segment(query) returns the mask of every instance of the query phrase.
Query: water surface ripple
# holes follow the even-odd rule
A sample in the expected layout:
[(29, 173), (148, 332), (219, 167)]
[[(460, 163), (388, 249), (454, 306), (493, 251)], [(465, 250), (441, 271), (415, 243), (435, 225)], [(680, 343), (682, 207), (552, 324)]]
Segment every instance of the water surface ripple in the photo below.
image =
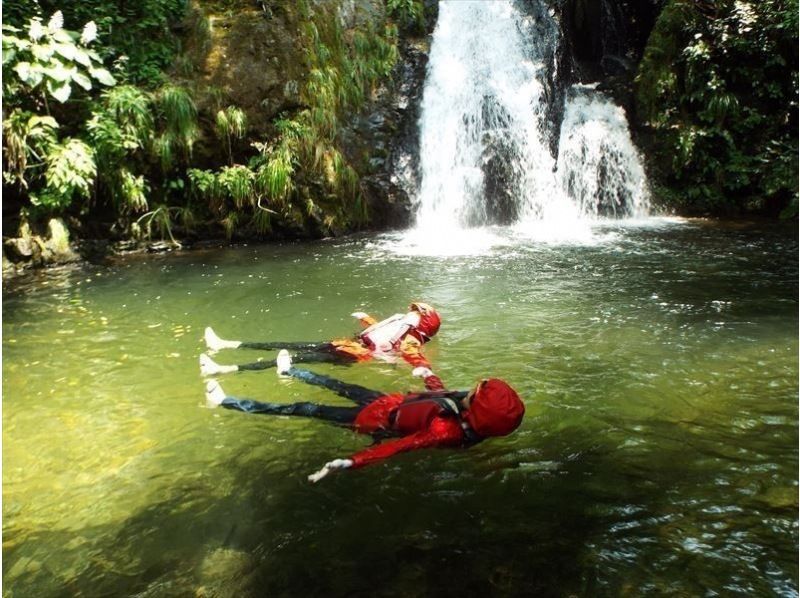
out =
[[(568, 245), (525, 242), (517, 236), (472, 255), (441, 257), (406, 250), (396, 235), (118, 259), (114, 263), (54, 270), (5, 287), (3, 314), (3, 580), (4, 596), (494, 595), (696, 595), (789, 596), (797, 594), (798, 281), (796, 232), (684, 222), (661, 226), (608, 228), (590, 242)], [(205, 408), (197, 362), (204, 325), (230, 338), (310, 340), (346, 335), (354, 329), (351, 311), (392, 314), (417, 298), (439, 307), (445, 323), (427, 353), (448, 385), (463, 389), (488, 374), (508, 379), (526, 400), (527, 415), (518, 433), (463, 451), (425, 450), (310, 486), (304, 477), (331, 458), (345, 456), (368, 444), (368, 439), (320, 422), (261, 417)], [(279, 401), (312, 400), (346, 405), (343, 400), (267, 371), (227, 375), (222, 383), (232, 394)], [(314, 368), (379, 390), (417, 388), (406, 366), (371, 364), (347, 368), (323, 365)], [(216, 355), (221, 364), (262, 357), (258, 352), (228, 351)]]

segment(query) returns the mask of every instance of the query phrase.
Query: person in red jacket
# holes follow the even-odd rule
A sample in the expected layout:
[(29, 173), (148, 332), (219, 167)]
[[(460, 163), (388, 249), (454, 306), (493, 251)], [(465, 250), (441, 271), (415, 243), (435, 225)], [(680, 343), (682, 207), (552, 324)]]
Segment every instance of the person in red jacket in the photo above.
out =
[(423, 448), (470, 446), (488, 437), (508, 435), (520, 425), (525, 409), (517, 393), (504, 381), (493, 378), (482, 380), (471, 391), (447, 391), (439, 378), (426, 368), (415, 368), (412, 375), (424, 377), (426, 392), (412, 393), (384, 393), (341, 381), (306, 370), (293, 367), (288, 352), (282, 350), (278, 357), (278, 372), (309, 384), (325, 387), (357, 404), (351, 407), (325, 405), (307, 402), (285, 404), (261, 402), (227, 395), (216, 380), (208, 380), (206, 394), (209, 404), (250, 413), (312, 417), (351, 427), (355, 432), (372, 435), (377, 438), (393, 436), (397, 438), (368, 447), (347, 458), (335, 459), (327, 463), (318, 471), (308, 476), (309, 481), (317, 482), (336, 469), (359, 468), (402, 452)]
[[(441, 319), (435, 309), (426, 303), (415, 302), (410, 305), (408, 314), (396, 314), (380, 322), (363, 312), (356, 312), (351, 315), (359, 319), (364, 329), (353, 338), (341, 338), (326, 342), (248, 342), (220, 339), (210, 327), (206, 328), (204, 338), (209, 350), (213, 352), (227, 348), (243, 348), (269, 350), (280, 349), (293, 349), (295, 361), (304, 363), (317, 362), (348, 364), (376, 359), (391, 361), (401, 358), (415, 367), (432, 367), (420, 350), (436, 334), (441, 326)], [(200, 354), (200, 367), (202, 376), (211, 376), (245, 370), (260, 370), (275, 367), (276, 360), (267, 360), (237, 365), (220, 365), (205, 354)]]

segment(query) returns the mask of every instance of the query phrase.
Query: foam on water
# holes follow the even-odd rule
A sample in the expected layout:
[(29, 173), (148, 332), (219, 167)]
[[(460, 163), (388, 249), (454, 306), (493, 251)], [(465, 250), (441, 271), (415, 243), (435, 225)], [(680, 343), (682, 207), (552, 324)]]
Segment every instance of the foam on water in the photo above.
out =
[(508, 227), (491, 226), (462, 229), (455, 227), (449, 229), (415, 228), (405, 231), (377, 236), (375, 240), (367, 243), (367, 247), (379, 255), (392, 254), (401, 256), (436, 257), (446, 258), (464, 256), (487, 256), (502, 253), (507, 254), (521, 248), (532, 248), (544, 246), (602, 246), (616, 241), (625, 230), (663, 230), (686, 226), (692, 221), (678, 217), (646, 217), (642, 218), (579, 220), (563, 227), (552, 226), (552, 222), (532, 220), (524, 221)]

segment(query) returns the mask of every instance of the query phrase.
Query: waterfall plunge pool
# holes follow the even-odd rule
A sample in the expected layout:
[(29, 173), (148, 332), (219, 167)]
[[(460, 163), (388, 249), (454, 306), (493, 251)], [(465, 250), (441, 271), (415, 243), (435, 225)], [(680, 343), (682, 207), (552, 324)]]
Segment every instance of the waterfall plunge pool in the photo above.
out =
[[(494, 595), (797, 594), (798, 276), (796, 232), (681, 221), (658, 221), (653, 226), (610, 226), (581, 242), (533, 243), (518, 232), (483, 231), (489, 240), (482, 250), (438, 255), (399, 235), (365, 236), (317, 243), (246, 247), (122, 259), (104, 267), (87, 265), (37, 274), (15, 291), (6, 288), (3, 305), (3, 595), (32, 596)], [(333, 457), (344, 457), (369, 443), (366, 438), (321, 422), (206, 409), (197, 361), (206, 324), (228, 338), (311, 340), (350, 334), (357, 324), (348, 315), (357, 309), (388, 316), (416, 298), (437, 306), (445, 324), (426, 352), (450, 388), (466, 388), (485, 375), (503, 377), (519, 390), (527, 405), (526, 418), (517, 433), (464, 450), (421, 450), (360, 471), (342, 472), (312, 486), (305, 477)], [(278, 401), (314, 400), (346, 405), (342, 399), (265, 371), (240, 373), (219, 378), (231, 394)], [(375, 389), (417, 388), (404, 365), (367, 364), (346, 368), (318, 364), (313, 368)], [(236, 364), (265, 354), (225, 350), (214, 359)]]

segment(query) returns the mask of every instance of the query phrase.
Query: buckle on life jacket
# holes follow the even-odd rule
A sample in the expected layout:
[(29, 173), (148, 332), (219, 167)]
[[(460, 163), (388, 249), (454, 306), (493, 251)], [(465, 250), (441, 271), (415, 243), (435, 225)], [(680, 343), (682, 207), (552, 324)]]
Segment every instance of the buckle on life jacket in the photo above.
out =
[(465, 419), (461, 418), (460, 421), (461, 427), (466, 439), (469, 444), (474, 444), (479, 442), (483, 440), (483, 437), (479, 436), (471, 427)]

